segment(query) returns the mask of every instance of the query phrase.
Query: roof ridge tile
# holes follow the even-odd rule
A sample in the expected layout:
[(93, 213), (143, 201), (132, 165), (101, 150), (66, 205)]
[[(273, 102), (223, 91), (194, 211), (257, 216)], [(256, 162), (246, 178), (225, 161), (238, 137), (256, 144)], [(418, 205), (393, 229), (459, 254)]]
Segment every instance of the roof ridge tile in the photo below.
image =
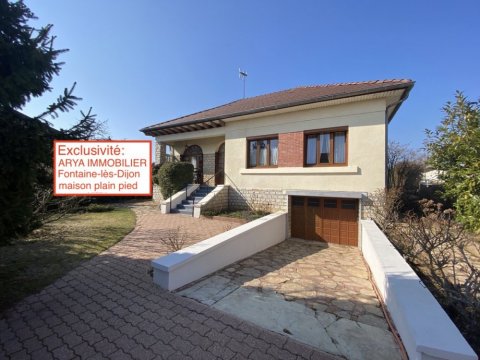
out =
[(371, 80), (367, 81), (347, 82), (332, 83), (322, 84), (306, 85), (297, 87), (295, 88), (289, 89), (287, 90), (292, 90), (300, 88), (314, 88), (319, 87), (326, 88), (324, 87), (343, 86), (353, 85), (368, 84), (374, 84), (398, 82), (407, 83), (413, 81), (410, 79), (385, 79), (383, 80)]

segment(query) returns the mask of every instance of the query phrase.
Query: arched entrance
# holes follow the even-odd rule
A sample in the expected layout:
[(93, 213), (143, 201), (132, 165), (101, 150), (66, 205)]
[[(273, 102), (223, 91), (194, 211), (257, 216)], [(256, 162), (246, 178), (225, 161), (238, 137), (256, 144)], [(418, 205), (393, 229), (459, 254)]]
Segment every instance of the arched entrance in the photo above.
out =
[(203, 153), (201, 147), (197, 145), (191, 145), (186, 148), (182, 156), (182, 161), (189, 162), (193, 165), (194, 169), (194, 183), (200, 184), (203, 183)]
[(224, 184), (224, 179), (225, 173), (224, 175), (225, 157), (225, 143), (222, 143), (219, 148), (215, 155), (215, 185), (220, 185)]

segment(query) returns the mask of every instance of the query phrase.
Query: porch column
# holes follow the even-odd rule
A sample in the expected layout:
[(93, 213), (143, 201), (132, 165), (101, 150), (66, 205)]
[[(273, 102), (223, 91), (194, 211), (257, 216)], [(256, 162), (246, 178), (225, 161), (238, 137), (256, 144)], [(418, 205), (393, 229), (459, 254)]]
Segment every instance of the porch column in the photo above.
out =
[(215, 154), (203, 154), (203, 180), (205, 183), (208, 179), (208, 185), (213, 186), (215, 185), (215, 176), (214, 178), (215, 170)]
[(158, 164), (163, 164), (165, 161), (166, 163), (166, 148), (167, 144), (162, 142), (157, 139), (156, 138), (155, 147), (155, 163)]

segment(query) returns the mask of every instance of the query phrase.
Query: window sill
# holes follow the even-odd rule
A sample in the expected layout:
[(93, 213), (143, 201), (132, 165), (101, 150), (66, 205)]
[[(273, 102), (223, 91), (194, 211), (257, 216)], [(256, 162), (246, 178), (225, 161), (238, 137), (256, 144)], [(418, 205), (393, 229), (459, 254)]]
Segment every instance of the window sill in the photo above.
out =
[(240, 174), (245, 175), (265, 175), (269, 174), (276, 175), (304, 175), (313, 174), (320, 175), (343, 174), (360, 174), (358, 166), (334, 166), (330, 167), (288, 167), (266, 168), (244, 168), (240, 169)]

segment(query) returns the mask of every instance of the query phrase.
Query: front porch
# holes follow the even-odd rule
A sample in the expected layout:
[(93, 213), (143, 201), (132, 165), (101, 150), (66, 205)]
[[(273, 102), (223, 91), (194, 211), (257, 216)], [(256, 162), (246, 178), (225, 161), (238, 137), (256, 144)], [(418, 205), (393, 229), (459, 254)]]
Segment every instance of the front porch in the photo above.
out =
[[(215, 136), (206, 138), (194, 138), (187, 140), (165, 140), (159, 141), (157, 137), (155, 144), (155, 164), (162, 164), (166, 162), (177, 161), (184, 161), (192, 163), (194, 167), (194, 183), (214, 186), (224, 184), (225, 152), (225, 136)], [(154, 186), (154, 199), (156, 202), (163, 200), (160, 193), (158, 186)]]

